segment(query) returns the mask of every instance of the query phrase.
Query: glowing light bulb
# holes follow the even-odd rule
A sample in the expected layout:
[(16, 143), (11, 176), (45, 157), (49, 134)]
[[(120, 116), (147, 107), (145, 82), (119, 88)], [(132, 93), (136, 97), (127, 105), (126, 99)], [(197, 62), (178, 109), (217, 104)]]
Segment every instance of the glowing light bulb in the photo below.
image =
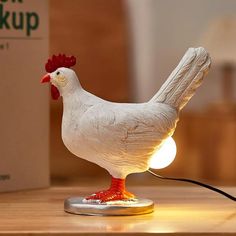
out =
[(177, 149), (176, 146), (174, 139), (172, 137), (168, 137), (164, 142), (160, 148), (152, 155), (150, 162), (150, 167), (154, 169), (161, 169), (166, 167), (172, 163), (174, 161), (176, 154)]

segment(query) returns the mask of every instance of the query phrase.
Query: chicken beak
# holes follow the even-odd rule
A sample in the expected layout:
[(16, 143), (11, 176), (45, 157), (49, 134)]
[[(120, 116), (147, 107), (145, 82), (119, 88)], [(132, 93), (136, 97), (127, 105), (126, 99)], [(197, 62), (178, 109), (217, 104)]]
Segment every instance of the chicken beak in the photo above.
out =
[(51, 78), (49, 74), (47, 74), (41, 79), (41, 83), (43, 83), (50, 82)]

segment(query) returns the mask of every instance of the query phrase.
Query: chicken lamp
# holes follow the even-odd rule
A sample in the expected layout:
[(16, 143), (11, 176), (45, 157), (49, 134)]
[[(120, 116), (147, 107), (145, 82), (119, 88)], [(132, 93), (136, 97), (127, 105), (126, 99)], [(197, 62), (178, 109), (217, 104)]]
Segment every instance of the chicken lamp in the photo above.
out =
[(178, 65), (173, 71), (159, 90), (149, 101), (142, 103), (117, 103), (104, 100), (88, 92), (83, 89), (75, 72), (72, 68), (76, 63), (76, 58), (73, 56), (58, 55), (53, 57), (47, 61), (45, 68), (47, 73), (41, 80), (42, 83), (50, 83), (52, 98), (56, 100), (61, 96), (63, 101), (62, 139), (68, 150), (76, 156), (96, 164), (107, 170), (111, 177), (111, 185), (108, 189), (97, 192), (85, 197), (74, 197), (66, 199), (64, 208), (66, 212), (77, 214), (96, 215), (131, 215), (144, 214), (152, 212), (154, 208), (153, 201), (146, 199), (140, 199), (126, 189), (125, 182), (128, 174), (144, 172), (153, 167), (158, 168), (164, 168), (172, 162), (176, 153), (176, 147), (172, 137), (178, 121), (180, 112), (194, 94), (208, 71), (211, 63), (210, 57), (204, 48), (189, 48)]

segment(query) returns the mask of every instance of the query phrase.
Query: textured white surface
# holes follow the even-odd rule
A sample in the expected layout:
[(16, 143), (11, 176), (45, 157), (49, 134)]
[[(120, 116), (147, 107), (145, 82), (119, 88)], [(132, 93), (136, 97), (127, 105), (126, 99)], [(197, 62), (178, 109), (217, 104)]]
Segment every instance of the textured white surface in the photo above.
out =
[(178, 118), (179, 112), (192, 96), (202, 80), (210, 65), (210, 59), (206, 51), (202, 48), (190, 48), (186, 53), (176, 68), (154, 97), (149, 101), (145, 103), (130, 104), (126, 103), (115, 103), (103, 100), (83, 90), (76, 75), (73, 70), (65, 68), (60, 68), (51, 74), (52, 82), (59, 90), (63, 98), (63, 105), (64, 107), (62, 125), (62, 139), (67, 148), (75, 155), (82, 158), (95, 163), (104, 168), (114, 177), (119, 178), (124, 178), (131, 173), (146, 171), (149, 167), (150, 156), (158, 149), (163, 141), (174, 132)]

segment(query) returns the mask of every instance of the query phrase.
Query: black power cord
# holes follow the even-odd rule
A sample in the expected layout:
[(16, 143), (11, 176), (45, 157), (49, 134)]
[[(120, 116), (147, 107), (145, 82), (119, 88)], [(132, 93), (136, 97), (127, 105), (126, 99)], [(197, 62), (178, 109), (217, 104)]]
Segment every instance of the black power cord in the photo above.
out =
[(206, 188), (216, 192), (232, 200), (232, 201), (236, 201), (236, 197), (233, 196), (219, 189), (204, 183), (199, 182), (194, 180), (182, 178), (178, 178), (166, 177), (159, 175), (155, 173), (150, 170), (147, 170), (150, 174), (160, 179), (169, 180), (179, 181), (186, 182), (198, 185)]

